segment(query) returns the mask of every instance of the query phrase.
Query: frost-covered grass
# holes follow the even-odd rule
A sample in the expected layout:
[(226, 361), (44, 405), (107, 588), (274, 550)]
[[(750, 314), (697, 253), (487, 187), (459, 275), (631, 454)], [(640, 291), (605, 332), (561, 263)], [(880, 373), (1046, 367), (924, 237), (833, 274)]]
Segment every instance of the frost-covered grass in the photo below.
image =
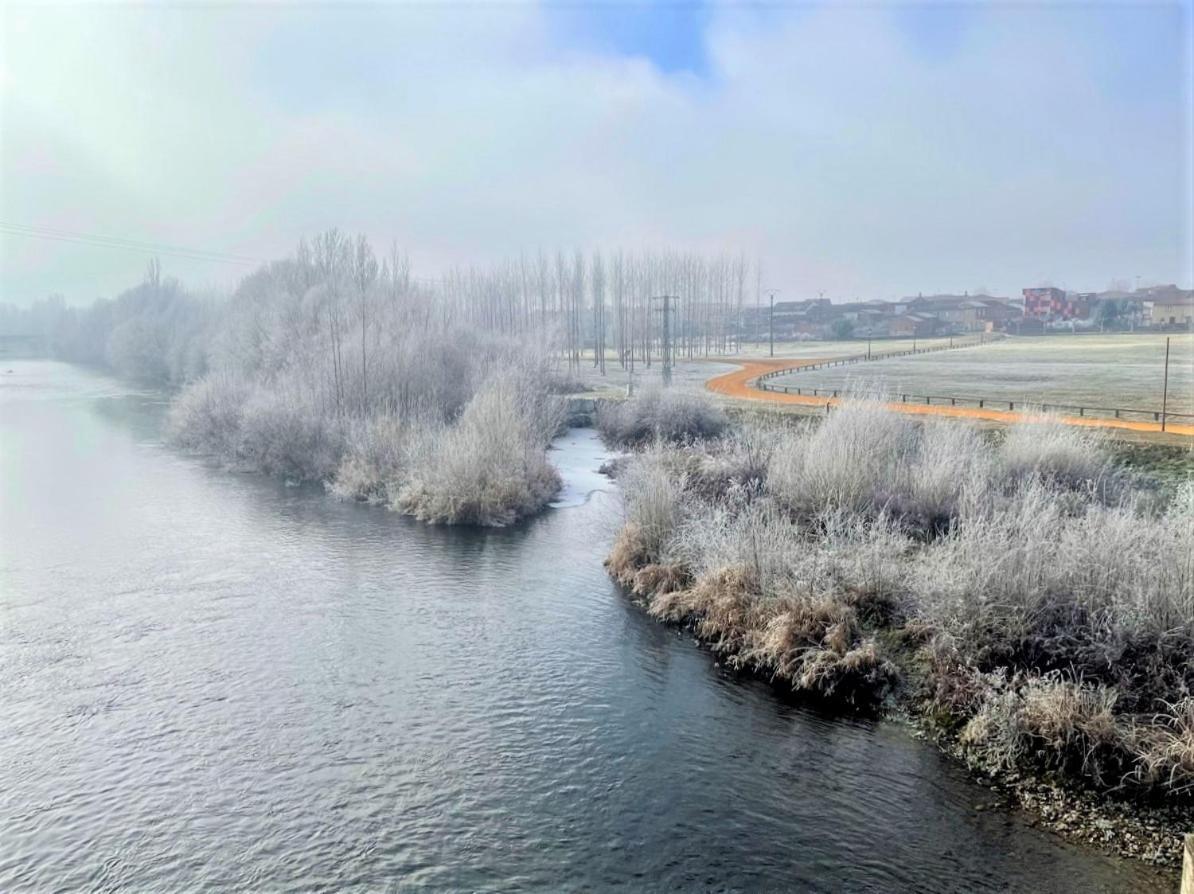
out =
[[(890, 392), (1009, 400), (1025, 403), (1161, 410), (1165, 335), (1150, 333), (1011, 337), (983, 347), (876, 361), (853, 366), (801, 371), (773, 380), (773, 384), (823, 388), (849, 389), (864, 379), (868, 381), (884, 380)], [(1171, 334), (1168, 407), (1171, 412), (1194, 413), (1194, 334)]]
[(951, 422), (920, 423), (868, 401), (853, 401), (820, 423), (741, 431), (714, 441), (670, 447), (657, 443), (636, 457), (625, 473), (626, 522), (608, 559), (609, 571), (659, 618), (689, 625), (731, 661), (785, 681), (797, 690), (857, 703), (881, 698), (894, 690), (949, 729), (988, 764), (1041, 767), (1101, 787), (1185, 795), (1194, 784), (1194, 485), (1166, 489), (1119, 466), (1098, 436), (1041, 417), (999, 435)]

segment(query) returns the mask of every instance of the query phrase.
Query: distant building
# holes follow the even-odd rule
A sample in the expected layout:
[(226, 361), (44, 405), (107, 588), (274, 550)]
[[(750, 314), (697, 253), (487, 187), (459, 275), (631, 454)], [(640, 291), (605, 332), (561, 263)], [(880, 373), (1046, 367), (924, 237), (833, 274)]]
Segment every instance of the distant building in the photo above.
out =
[(939, 321), (931, 315), (916, 313), (907, 313), (891, 318), (887, 321), (886, 334), (892, 337), (927, 337), (937, 334), (940, 327)]
[(1021, 316), (1019, 311), (1008, 299), (985, 295), (964, 295), (938, 295), (905, 300), (897, 304), (897, 308), (904, 308), (904, 312), (932, 317), (955, 332), (977, 332), (1004, 327), (1007, 321)]
[(1024, 301), (1024, 316), (1044, 321), (1072, 319), (1075, 314), (1075, 308), (1071, 303), (1065, 291), (1054, 287), (1039, 287), (1022, 289)]
[(1162, 327), (1171, 326), (1183, 326), (1190, 327), (1194, 320), (1194, 291), (1181, 289), (1171, 286), (1164, 290), (1150, 290), (1152, 294), (1143, 300), (1143, 316), (1146, 325)]

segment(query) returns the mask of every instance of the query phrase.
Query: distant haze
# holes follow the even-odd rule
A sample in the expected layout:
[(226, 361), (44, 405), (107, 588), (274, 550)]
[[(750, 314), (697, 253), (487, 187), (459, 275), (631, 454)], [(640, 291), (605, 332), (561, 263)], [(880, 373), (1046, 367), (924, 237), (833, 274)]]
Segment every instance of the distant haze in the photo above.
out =
[[(651, 8), (619, 4), (347, 6), (1, 6), (0, 25), (0, 300), (23, 304), (58, 291), (73, 303), (116, 293), (141, 277), (147, 253), (92, 243), (95, 235), (263, 260), (288, 253), (300, 236), (333, 226), (368, 234), (379, 247), (397, 240), (422, 276), (544, 248), (650, 247), (737, 252), (764, 262), (764, 283), (785, 297), (882, 298), (986, 288), (1004, 296), (1042, 282), (1075, 289), (1102, 289), (1114, 281), (1191, 283), (1191, 6), (1187, 3), (1132, 5), (817, 5), (748, 9), (695, 3)], [(252, 267), (162, 252), (163, 269), (193, 286), (228, 287)], [(27, 226), (56, 238), (29, 238)]]

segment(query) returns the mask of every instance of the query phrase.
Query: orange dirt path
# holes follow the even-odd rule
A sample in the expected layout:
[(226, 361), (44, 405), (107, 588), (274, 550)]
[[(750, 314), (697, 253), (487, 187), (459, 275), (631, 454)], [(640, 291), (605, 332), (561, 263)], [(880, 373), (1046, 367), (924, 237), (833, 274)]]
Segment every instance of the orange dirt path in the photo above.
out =
[[(738, 364), (740, 369), (711, 378), (706, 383), (707, 389), (718, 394), (737, 399), (816, 407), (834, 406), (840, 403), (840, 399), (788, 394), (760, 390), (754, 380), (762, 374), (782, 369), (794, 369), (830, 360), (835, 358), (805, 358), (765, 360), (731, 359), (724, 361)], [(1025, 419), (1025, 413), (974, 408), (890, 403), (886, 406), (895, 411), (911, 414), (955, 417), (1009, 423)], [(1161, 434), (1160, 423), (1096, 417), (1061, 416), (1061, 422), (1079, 426), (1109, 428)], [(1167, 423), (1165, 434), (1194, 436), (1194, 425)]]

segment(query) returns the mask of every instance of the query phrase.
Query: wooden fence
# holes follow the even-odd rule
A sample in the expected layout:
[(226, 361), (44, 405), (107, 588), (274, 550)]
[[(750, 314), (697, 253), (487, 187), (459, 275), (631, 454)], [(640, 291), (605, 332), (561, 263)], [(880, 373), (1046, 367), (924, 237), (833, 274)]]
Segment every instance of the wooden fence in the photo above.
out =
[[(1037, 402), (1002, 398), (980, 398), (951, 395), (920, 395), (908, 393), (872, 395), (890, 402), (911, 403), (944, 406), (975, 406), (980, 409), (986, 408), (1013, 411), (1019, 406), (1021, 410), (1058, 411), (1077, 415), (1081, 417), (1130, 419), (1143, 417), (1157, 422), (1194, 420), (1194, 414), (1176, 413), (1169, 411), (1134, 408), (1101, 407)], [(794, 373), (917, 354), (922, 354), (973, 346), (981, 343), (972, 343), (962, 345), (937, 345), (926, 348), (876, 354), (855, 355), (816, 363), (774, 370), (760, 375), (754, 381), (760, 391), (815, 397), (839, 398), (848, 389), (778, 385), (770, 384), (767, 380)]]

